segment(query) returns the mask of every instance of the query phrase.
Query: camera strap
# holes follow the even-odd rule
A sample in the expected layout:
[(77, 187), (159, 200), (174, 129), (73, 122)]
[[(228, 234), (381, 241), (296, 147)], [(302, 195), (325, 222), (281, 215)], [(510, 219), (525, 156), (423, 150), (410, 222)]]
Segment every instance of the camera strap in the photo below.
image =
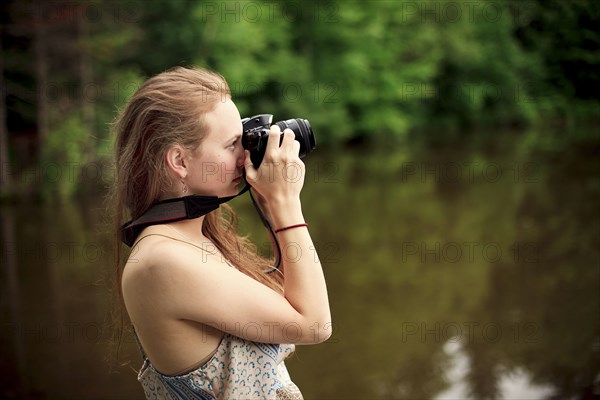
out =
[(251, 185), (248, 184), (236, 195), (225, 197), (194, 195), (190, 195), (178, 198), (168, 199), (154, 204), (138, 218), (124, 224), (121, 228), (122, 238), (122, 242), (131, 247), (143, 229), (152, 225), (163, 224), (188, 219), (197, 218), (217, 209), (220, 205), (233, 199), (241, 195), (250, 189)]

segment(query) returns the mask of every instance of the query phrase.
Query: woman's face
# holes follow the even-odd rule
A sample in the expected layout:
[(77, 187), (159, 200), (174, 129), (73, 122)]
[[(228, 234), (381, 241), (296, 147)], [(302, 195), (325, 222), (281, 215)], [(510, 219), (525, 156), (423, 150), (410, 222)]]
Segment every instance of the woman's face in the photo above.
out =
[(215, 109), (205, 116), (209, 131), (199, 147), (188, 156), (188, 174), (184, 181), (189, 189), (189, 194), (211, 195), (222, 197), (237, 194), (243, 173), (244, 159), (244, 151), (241, 144), (242, 126), (239, 111), (231, 99), (227, 98), (223, 101), (219, 101)]

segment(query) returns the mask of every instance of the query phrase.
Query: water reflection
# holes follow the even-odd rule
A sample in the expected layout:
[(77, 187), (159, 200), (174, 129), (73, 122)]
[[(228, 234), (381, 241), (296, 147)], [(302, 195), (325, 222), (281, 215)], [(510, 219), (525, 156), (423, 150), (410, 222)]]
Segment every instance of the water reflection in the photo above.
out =
[[(468, 375), (472, 368), (468, 355), (463, 351), (460, 343), (456, 341), (449, 341), (444, 346), (444, 350), (452, 360), (452, 365), (445, 371), (446, 379), (452, 384), (448, 388), (434, 398), (437, 400), (451, 400), (468, 398), (473, 394), (467, 383), (469, 382)], [(494, 386), (500, 398), (509, 399), (542, 399), (552, 397), (554, 390), (552, 386), (547, 384), (541, 385), (536, 385), (533, 381), (533, 377), (525, 370), (517, 368), (512, 371), (504, 371), (500, 373), (500, 378)]]
[[(535, 131), (519, 134), (507, 133), (465, 141), (463, 146), (393, 145), (380, 149), (314, 153), (307, 161), (308, 173), (303, 196), (305, 211), (328, 278), (335, 326), (334, 336), (322, 346), (300, 348), (288, 367), (307, 398), (460, 398), (568, 397), (585, 398), (598, 391), (600, 368), (600, 296), (597, 292), (600, 276), (598, 201), (600, 197), (599, 139), (593, 138), (566, 139), (565, 135)], [(2, 286), (1, 377), (3, 398), (48, 397), (140, 398), (142, 394), (131, 367), (118, 368), (119, 374), (109, 374), (104, 358), (107, 352), (104, 318), (108, 303), (103, 280), (111, 270), (110, 237), (98, 228), (104, 216), (98, 199), (62, 205), (2, 208)], [(235, 199), (244, 231), (256, 231), (260, 225), (246, 199)], [(125, 346), (135, 368), (139, 360), (133, 342)], [(261, 244), (268, 239), (260, 233), (254, 237)]]

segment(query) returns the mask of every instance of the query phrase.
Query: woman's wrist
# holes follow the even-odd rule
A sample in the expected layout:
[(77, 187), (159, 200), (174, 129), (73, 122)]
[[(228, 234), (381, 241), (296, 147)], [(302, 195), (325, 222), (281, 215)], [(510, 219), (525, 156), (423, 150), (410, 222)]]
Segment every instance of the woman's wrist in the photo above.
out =
[(251, 194), (254, 199), (255, 202), (258, 206), (266, 219), (271, 223), (272, 219), (272, 217), (268, 203), (265, 198), (261, 195), (253, 188), (251, 188)]
[(275, 210), (283, 209), (284, 210), (297, 209), (301, 209), (301, 203), (299, 195), (292, 195), (290, 196), (275, 196), (268, 199), (266, 201), (268, 204), (270, 209)]
[(308, 227), (308, 224), (306, 223), (300, 223), (298, 224), (290, 225), (282, 227), (279, 228), (274, 231), (275, 234), (289, 230), (304, 227)]
[(279, 201), (269, 202), (269, 206), (271, 217), (271, 221), (274, 229), (278, 229), (284, 227), (292, 225), (305, 223), (301, 207), (301, 203), (299, 199), (280, 199)]

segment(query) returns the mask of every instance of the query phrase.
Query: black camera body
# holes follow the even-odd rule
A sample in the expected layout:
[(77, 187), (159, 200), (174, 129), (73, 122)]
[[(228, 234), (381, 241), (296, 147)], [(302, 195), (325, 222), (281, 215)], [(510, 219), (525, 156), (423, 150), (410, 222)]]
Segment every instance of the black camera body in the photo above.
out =
[[(269, 114), (262, 114), (251, 117), (242, 119), (243, 130), (242, 139), (242, 144), (243, 148), (249, 150), (251, 160), (255, 168), (258, 168), (264, 157), (268, 139), (268, 135), (270, 128), (274, 124), (272, 123), (273, 115)], [(274, 123), (279, 126), (282, 132), (288, 128), (294, 132), (295, 138), (300, 144), (299, 156), (303, 157), (313, 151), (316, 147), (315, 137), (310, 124), (308, 120), (296, 118)], [(283, 138), (281, 135), (280, 144)]]

